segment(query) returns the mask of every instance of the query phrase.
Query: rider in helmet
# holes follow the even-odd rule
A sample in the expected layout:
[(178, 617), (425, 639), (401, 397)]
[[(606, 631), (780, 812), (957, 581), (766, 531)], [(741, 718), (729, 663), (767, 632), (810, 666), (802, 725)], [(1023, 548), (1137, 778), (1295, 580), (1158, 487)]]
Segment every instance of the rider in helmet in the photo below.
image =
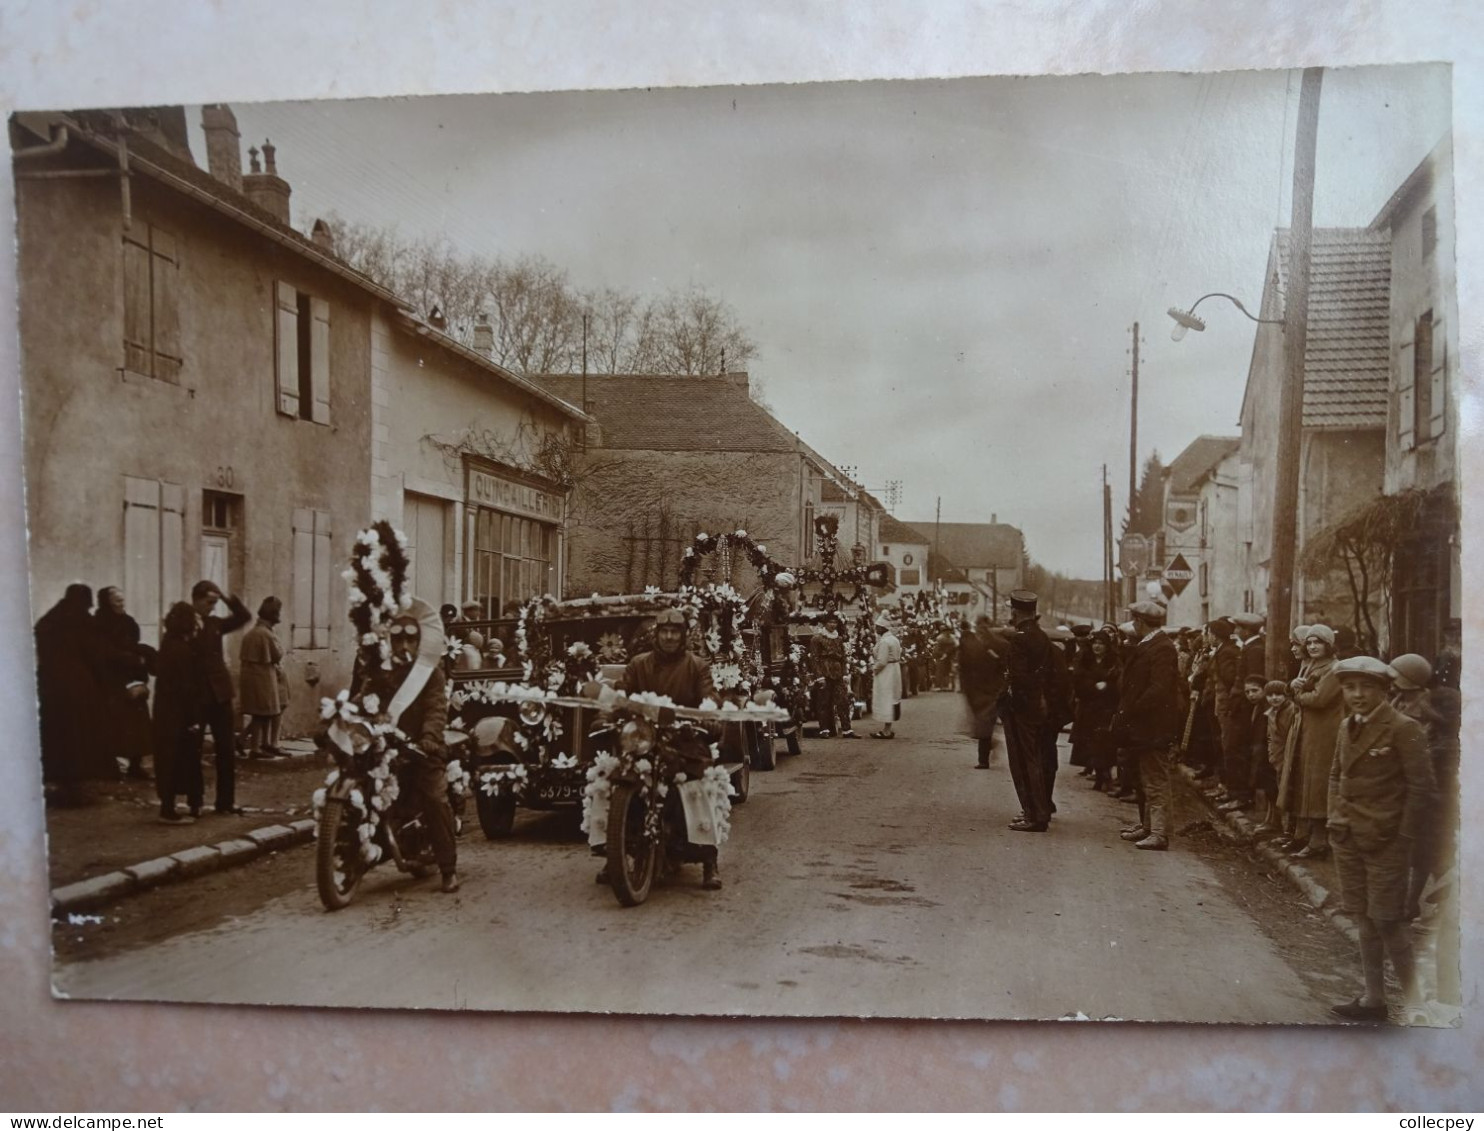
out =
[[(638, 655), (628, 663), (617, 684), (617, 690), (629, 693), (654, 693), (668, 697), (679, 707), (697, 708), (706, 700), (717, 700), (709, 665), (704, 660), (685, 648), (687, 625), (681, 610), (670, 608), (660, 612), (654, 623), (655, 650)], [(722, 887), (716, 848), (708, 845), (704, 850), (702, 887), (709, 891)], [(710, 762), (710, 749), (694, 751), (698, 760)], [(607, 883), (606, 869), (597, 876), (598, 883)], [(678, 795), (673, 794), (669, 803), (678, 804)]]
[[(448, 708), (445, 674), (441, 664), (433, 667), (419, 693), (401, 713), (397, 725), (418, 750), (422, 758), (405, 772), (404, 782), (418, 793), (428, 825), (428, 834), (442, 878), (442, 892), (457, 892), (461, 884), (456, 873), (457, 860), (455, 819), (447, 797), (445, 730)], [(377, 668), (359, 673), (367, 685), (355, 688), (358, 694), (369, 690), (377, 693), (384, 712), (411, 673), (417, 655), (422, 631), (417, 616), (402, 613), (388, 627), (391, 649), (391, 670)]]
[(626, 692), (648, 692), (666, 696), (678, 706), (696, 708), (706, 699), (715, 700), (716, 694), (708, 663), (685, 648), (687, 627), (684, 615), (679, 609), (664, 609), (656, 618), (654, 626), (655, 650), (638, 655), (628, 663), (617, 684), (617, 689)]

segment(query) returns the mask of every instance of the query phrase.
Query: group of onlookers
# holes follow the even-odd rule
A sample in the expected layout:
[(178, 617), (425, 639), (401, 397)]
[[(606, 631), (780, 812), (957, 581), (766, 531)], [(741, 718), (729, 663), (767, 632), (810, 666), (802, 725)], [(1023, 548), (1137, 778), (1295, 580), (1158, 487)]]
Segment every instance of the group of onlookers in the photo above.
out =
[[(100, 591), (96, 612), (90, 586), (72, 584), (35, 626), (43, 767), (49, 803), (63, 807), (88, 803), (90, 782), (128, 777), (148, 780), (152, 768), (162, 823), (187, 824), (202, 814), (206, 794), (202, 758), (205, 734), (211, 734), (215, 761), (214, 810), (220, 814), (241, 813), (235, 798), (235, 768), (241, 716), (249, 720), (240, 737), (247, 757), (280, 757), (278, 724), (289, 699), (281, 645), (275, 631), (283, 608), (278, 598), (270, 596), (261, 603), (255, 625), (241, 640), (239, 703), (225, 658), (223, 638), (254, 619), (236, 595), (224, 595), (216, 584), (205, 579), (193, 587), (189, 601), (176, 602), (165, 614), (158, 649), (142, 642), (138, 623), (126, 612), (123, 592), (111, 586)], [(223, 601), (229, 615), (213, 615)], [(176, 808), (183, 797), (186, 813)]]
[(1434, 664), (1413, 653), (1385, 661), (1357, 650), (1352, 634), (1320, 624), (1295, 627), (1281, 671), (1268, 671), (1264, 618), (1252, 612), (1219, 617), (1199, 629), (1167, 629), (1164, 605), (1151, 599), (1134, 604), (1127, 624), (1042, 631), (1035, 618), (1035, 594), (1012, 594), (1010, 630), (981, 618), (960, 646), (959, 668), (981, 766), (988, 765), (995, 721), (1004, 726), (1010, 769), (1023, 811), (1011, 829), (1044, 832), (1055, 810), (1056, 734), (1072, 720), (1071, 761), (1097, 790), (1138, 805), (1138, 817), (1120, 835), (1140, 849), (1166, 850), (1173, 836), (1172, 777), (1177, 761), (1187, 762), (1220, 811), (1250, 810), (1259, 821), (1253, 836), (1300, 860), (1334, 859), (1344, 909), (1358, 923), (1366, 993), (1333, 1009), (1348, 1020), (1385, 1020), (1381, 958), (1388, 957), (1410, 1003), (1415, 1001), (1415, 970), (1407, 924), (1421, 914), (1427, 893), (1446, 887), (1456, 859), (1460, 702), (1458, 656), (1447, 651)]

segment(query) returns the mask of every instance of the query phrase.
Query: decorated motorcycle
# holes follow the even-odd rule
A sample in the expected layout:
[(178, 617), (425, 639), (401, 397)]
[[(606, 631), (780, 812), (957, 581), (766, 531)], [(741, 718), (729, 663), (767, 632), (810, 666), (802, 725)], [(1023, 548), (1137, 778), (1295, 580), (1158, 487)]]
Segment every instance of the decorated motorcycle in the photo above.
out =
[[(358, 534), (346, 579), (350, 595), (350, 617), (359, 637), (352, 688), (322, 702), (323, 727), (316, 739), (336, 764), (313, 798), (317, 834), (316, 883), (321, 900), (329, 911), (348, 906), (366, 872), (389, 861), (400, 871), (421, 876), (434, 866), (434, 815), (424, 811), (423, 794), (409, 782), (414, 773), (426, 783), (430, 759), (442, 775), (451, 812), (440, 815), (451, 824), (469, 789), (469, 776), (458, 759), (445, 761), (443, 670), (445, 644), (441, 618), (430, 605), (413, 597), (406, 584), (408, 562), (406, 537), (383, 521)], [(445, 892), (458, 888), (451, 869), (445, 875)], [(398, 725), (403, 722), (422, 733), (409, 735)]]
[(672, 876), (683, 863), (706, 863), (708, 877), (729, 834), (732, 786), (714, 737), (720, 725), (739, 722), (773, 724), (787, 720), (787, 712), (764, 702), (682, 709), (660, 695), (607, 693), (602, 697), (608, 721), (592, 735), (597, 752), (585, 792), (583, 827), (592, 846), (607, 857), (603, 874), (621, 905), (633, 907), (646, 901), (655, 883)]
[[(402, 779), (425, 755), (396, 727), (363, 712), (377, 707), (375, 701), (363, 705), (344, 693), (335, 701), (325, 736), (336, 765), (313, 798), (316, 824), (316, 886), (326, 910), (339, 910), (349, 905), (366, 873), (380, 864), (393, 863), (398, 871), (420, 877), (432, 874), (435, 864), (427, 819), (413, 789), (403, 787)], [(455, 759), (445, 766), (449, 803), (456, 811), (470, 788), (469, 775)]]

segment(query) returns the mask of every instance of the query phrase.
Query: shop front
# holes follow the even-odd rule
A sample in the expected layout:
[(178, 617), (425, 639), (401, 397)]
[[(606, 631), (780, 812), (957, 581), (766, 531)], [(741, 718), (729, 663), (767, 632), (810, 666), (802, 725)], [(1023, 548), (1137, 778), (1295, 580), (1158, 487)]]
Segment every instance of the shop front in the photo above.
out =
[(484, 618), (513, 615), (523, 601), (540, 594), (562, 595), (564, 493), (554, 484), (480, 462), (466, 460), (466, 599), (479, 602)]

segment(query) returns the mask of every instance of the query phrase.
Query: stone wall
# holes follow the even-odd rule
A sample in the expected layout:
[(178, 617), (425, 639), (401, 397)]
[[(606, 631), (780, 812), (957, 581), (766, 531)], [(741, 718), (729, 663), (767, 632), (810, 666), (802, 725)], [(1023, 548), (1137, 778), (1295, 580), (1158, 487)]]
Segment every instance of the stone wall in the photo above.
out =
[[(802, 461), (795, 453), (687, 452), (625, 451), (595, 448), (584, 454), (572, 504), (568, 534), (567, 595), (632, 592), (653, 584), (668, 589), (676, 584), (682, 554), (697, 532), (714, 533), (744, 529), (775, 559), (793, 564), (799, 560), (803, 494)], [(746, 593), (755, 582), (745, 562), (739, 563), (732, 580)]]

